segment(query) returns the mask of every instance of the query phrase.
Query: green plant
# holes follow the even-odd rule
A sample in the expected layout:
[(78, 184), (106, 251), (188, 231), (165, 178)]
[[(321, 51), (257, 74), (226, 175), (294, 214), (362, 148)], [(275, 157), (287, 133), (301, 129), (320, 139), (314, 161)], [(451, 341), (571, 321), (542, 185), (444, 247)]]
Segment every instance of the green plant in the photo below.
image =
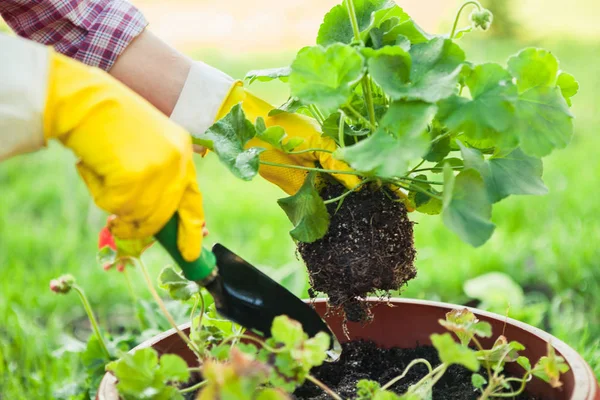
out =
[[(51, 281), (50, 290), (60, 294), (67, 294), (73, 290), (78, 294), (94, 331), (87, 345), (79, 348), (88, 372), (88, 378), (84, 387), (69, 388), (64, 397), (76, 393), (86, 398), (93, 397), (105, 370), (112, 372), (118, 380), (117, 388), (124, 399), (183, 399), (185, 394), (199, 391), (198, 400), (232, 397), (241, 400), (284, 400), (306, 381), (312, 382), (334, 399), (341, 400), (340, 396), (310, 373), (313, 368), (321, 365), (327, 359), (331, 343), (328, 335), (322, 332), (311, 338), (303, 332), (301, 324), (284, 316), (277, 317), (272, 324), (271, 337), (265, 340), (245, 333), (242, 327), (219, 317), (196, 283), (186, 280), (183, 275), (172, 267), (165, 267), (159, 275), (159, 286), (167, 292), (172, 299), (183, 303), (194, 302), (190, 313), (191, 327), (189, 335), (181, 330), (158, 294), (140, 257), (148, 242), (114, 241), (108, 232), (103, 230), (100, 235), (100, 265), (137, 265), (153, 297), (176, 333), (196, 356), (197, 365), (190, 366), (179, 356), (172, 354), (159, 355), (152, 347), (126, 352), (137, 343), (129, 337), (114, 338), (102, 332), (84, 292), (69, 274)], [(472, 384), (482, 392), (480, 399), (515, 396), (523, 392), (530, 377), (537, 376), (555, 387), (561, 386), (560, 375), (568, 370), (564, 360), (556, 355), (552, 346), (548, 344), (548, 354), (532, 367), (528, 359), (517, 354), (525, 348), (517, 342), (510, 342), (503, 336), (498, 337), (492, 347), (487, 350), (478, 339), (492, 336), (491, 325), (478, 321), (473, 313), (465, 309), (449, 312), (440, 324), (457, 336), (457, 343), (449, 333), (431, 335), (431, 341), (438, 353), (441, 363), (434, 368), (427, 359), (414, 359), (402, 374), (383, 385), (369, 381), (360, 381), (357, 385), (357, 399), (429, 399), (435, 385), (452, 365), (461, 365), (473, 372)], [(404, 378), (411, 369), (418, 364), (424, 364), (430, 372), (400, 396), (388, 390)], [(508, 377), (503, 374), (505, 363), (516, 362), (526, 371), (521, 378)], [(193, 373), (201, 373), (202, 380), (189, 382)]]
[[(488, 338), (492, 336), (491, 326), (487, 323), (478, 321), (474, 314), (465, 309), (449, 312), (444, 320), (440, 320), (440, 324), (453, 333), (459, 340), (458, 344), (449, 333), (432, 335), (431, 340), (438, 353), (441, 364), (433, 368), (427, 360), (418, 359), (409, 364), (403, 374), (382, 385), (376, 382), (364, 380), (357, 384), (358, 400), (424, 400), (430, 398), (432, 389), (451, 365), (461, 365), (473, 372), (472, 385), (481, 392), (479, 400), (516, 397), (523, 392), (527, 383), (534, 376), (546, 381), (553, 387), (561, 387), (560, 375), (569, 369), (561, 357), (557, 356), (552, 345), (548, 344), (547, 355), (543, 357), (532, 368), (528, 358), (519, 355), (519, 351), (525, 350), (524, 346), (517, 342), (510, 342), (501, 335), (490, 349), (484, 349), (478, 338)], [(405, 376), (409, 370), (419, 363), (425, 364), (430, 372), (418, 382), (411, 386), (405, 394), (399, 395), (387, 390)], [(521, 378), (509, 377), (504, 374), (505, 364), (517, 362), (526, 371)], [(485, 376), (478, 372), (485, 371)]]
[[(474, 29), (489, 29), (493, 17), (476, 1), (468, 1), (460, 8), (450, 35), (431, 35), (423, 31), (403, 10), (390, 0), (346, 0), (326, 15), (318, 34), (317, 45), (300, 50), (290, 68), (253, 71), (247, 77), (250, 82), (278, 79), (288, 82), (292, 96), (288, 102), (270, 113), (294, 112), (312, 115), (321, 126), (323, 135), (335, 140), (337, 147), (333, 156), (348, 163), (352, 171), (332, 171), (321, 168), (269, 163), (258, 158), (264, 148), (247, 146), (248, 141), (256, 136), (285, 152), (330, 151), (323, 149), (303, 149), (300, 142), (287, 136), (281, 127), (266, 128), (262, 120), (248, 121), (239, 106), (194, 141), (214, 151), (225, 165), (239, 178), (249, 180), (255, 176), (261, 164), (285, 168), (294, 168), (320, 173), (354, 174), (362, 178), (361, 185), (332, 200), (341, 203), (348, 194), (365, 186), (375, 188), (392, 185), (401, 189), (407, 208), (430, 215), (441, 214), (446, 226), (471, 245), (480, 246), (490, 238), (496, 226), (491, 222), (492, 206), (510, 195), (540, 195), (548, 193), (542, 179), (542, 157), (567, 146), (572, 136), (571, 98), (579, 91), (574, 76), (560, 70), (557, 58), (546, 50), (528, 47), (509, 59), (506, 67), (494, 63), (472, 64), (456, 41)], [(315, 186), (313, 176), (309, 176), (303, 188), (295, 196), (279, 201), (295, 227), (290, 233), (297, 241), (312, 242), (324, 236), (328, 228), (329, 216)], [(474, 7), (469, 28), (458, 29), (459, 15), (468, 7)]]

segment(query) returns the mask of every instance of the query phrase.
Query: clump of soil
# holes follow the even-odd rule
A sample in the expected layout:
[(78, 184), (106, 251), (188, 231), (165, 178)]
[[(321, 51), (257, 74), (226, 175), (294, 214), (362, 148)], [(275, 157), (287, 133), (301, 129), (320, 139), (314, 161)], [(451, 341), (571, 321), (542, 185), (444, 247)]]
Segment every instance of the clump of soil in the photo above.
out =
[[(385, 193), (383, 188), (366, 188), (351, 194), (345, 198), (338, 211), (338, 202), (326, 205), (331, 218), (329, 232), (321, 239), (313, 243), (298, 243), (298, 250), (307, 267), (312, 288), (311, 295), (316, 291), (326, 293), (332, 306), (342, 306), (348, 320), (356, 322), (367, 320), (370, 316), (367, 303), (359, 301), (370, 293), (385, 292), (398, 289), (416, 276), (414, 261), (416, 253), (413, 237), (413, 222), (409, 220), (407, 211), (403, 203), (393, 200), (393, 194)], [(338, 197), (346, 190), (339, 185), (330, 184), (323, 189), (321, 195), (325, 200)]]
[[(376, 381), (383, 385), (403, 373), (408, 364), (415, 359), (422, 358), (427, 359), (434, 367), (440, 363), (436, 350), (432, 347), (420, 347), (412, 349), (380, 349), (373, 342), (356, 341), (344, 344), (341, 359), (334, 363), (326, 363), (312, 371), (313, 375), (324, 383), (343, 398), (352, 399), (356, 397), (356, 384), (359, 380), (367, 379)], [(474, 388), (471, 382), (472, 372), (461, 366), (451, 366), (433, 389), (433, 400), (476, 400), (481, 393)], [(389, 389), (398, 394), (404, 394), (409, 386), (415, 384), (428, 373), (427, 368), (420, 364), (413, 367), (403, 379)], [(294, 396), (296, 400), (327, 400), (331, 398), (314, 384), (309, 381), (295, 391)], [(537, 400), (525, 393), (513, 399), (520, 400)], [(485, 371), (479, 371), (482, 375), (486, 376)]]

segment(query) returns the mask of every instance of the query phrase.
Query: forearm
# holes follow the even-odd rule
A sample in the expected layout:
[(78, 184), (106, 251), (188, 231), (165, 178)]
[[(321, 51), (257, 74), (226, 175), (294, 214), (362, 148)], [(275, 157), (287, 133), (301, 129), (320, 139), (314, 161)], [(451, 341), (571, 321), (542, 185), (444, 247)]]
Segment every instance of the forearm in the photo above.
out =
[(114, 77), (139, 94), (168, 116), (170, 116), (176, 104), (189, 73), (193, 61), (158, 38), (146, 29), (136, 38), (130, 44), (118, 58), (109, 72)]

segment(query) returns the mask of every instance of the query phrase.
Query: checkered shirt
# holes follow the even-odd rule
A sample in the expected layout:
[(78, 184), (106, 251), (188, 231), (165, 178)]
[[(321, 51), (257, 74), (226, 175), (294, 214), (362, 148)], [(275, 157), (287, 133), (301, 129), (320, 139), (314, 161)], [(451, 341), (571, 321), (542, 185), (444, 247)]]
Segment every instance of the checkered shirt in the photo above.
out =
[(57, 51), (89, 65), (109, 70), (117, 58), (134, 38), (148, 25), (142, 13), (125, 0), (0, 0), (0, 14), (9, 26), (20, 36), (48, 45), (52, 45)]

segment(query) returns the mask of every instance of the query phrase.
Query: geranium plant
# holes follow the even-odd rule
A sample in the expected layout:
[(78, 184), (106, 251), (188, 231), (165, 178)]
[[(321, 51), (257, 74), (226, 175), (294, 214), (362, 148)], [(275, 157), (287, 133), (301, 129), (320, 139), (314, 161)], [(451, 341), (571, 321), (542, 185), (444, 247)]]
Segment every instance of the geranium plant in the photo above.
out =
[[(392, 0), (346, 0), (326, 14), (315, 46), (301, 49), (290, 67), (250, 72), (248, 82), (280, 79), (289, 83), (291, 97), (285, 105), (271, 111), (271, 117), (283, 113), (298, 113), (314, 118), (335, 145), (335, 150), (307, 148), (301, 140), (289, 138), (280, 126), (267, 127), (264, 119), (248, 121), (240, 105), (194, 141), (213, 150), (235, 175), (245, 180), (253, 179), (261, 165), (307, 170), (306, 182), (296, 194), (279, 202), (295, 226), (291, 233), (310, 272), (313, 289), (328, 292), (331, 305), (343, 305), (349, 320), (366, 320), (369, 316), (359, 298), (374, 290), (393, 290), (415, 276), (412, 222), (407, 217), (408, 210), (441, 216), (445, 224), (463, 240), (478, 247), (492, 236), (491, 206), (511, 195), (540, 195), (548, 192), (542, 181), (542, 157), (567, 145), (572, 135), (571, 98), (579, 91), (574, 77), (560, 70), (557, 59), (547, 51), (534, 48), (522, 50), (508, 60), (507, 65), (470, 63), (456, 41), (472, 31), (489, 29), (494, 16), (476, 1), (467, 1), (459, 10), (449, 35), (428, 35)], [(51, 283), (51, 289), (64, 295), (75, 289), (82, 301), (95, 332), (83, 350), (88, 362), (88, 386), (84, 393), (92, 396), (104, 366), (116, 376), (122, 399), (217, 399), (262, 400), (289, 399), (300, 386), (313, 385), (333, 399), (345, 398), (317, 377), (318, 368), (326, 361), (331, 340), (325, 333), (309, 338), (298, 323), (283, 315), (274, 320), (270, 338), (260, 338), (217, 316), (210, 297), (171, 266), (160, 273), (159, 284), (190, 316), (189, 334), (178, 327), (171, 308), (162, 300), (140, 256), (150, 241), (115, 241), (106, 229), (101, 235), (99, 261), (106, 270), (115, 265), (129, 282), (128, 267), (139, 269), (163, 317), (196, 357), (192, 366), (175, 354), (159, 355), (152, 347), (126, 353), (138, 340), (125, 340), (105, 334), (99, 327), (84, 292), (69, 275)], [(491, 326), (466, 309), (451, 312), (439, 323), (450, 332), (430, 336), (436, 359), (415, 358), (399, 375), (383, 383), (364, 379), (356, 383), (354, 400), (431, 400), (434, 387), (456, 365), (467, 370), (479, 399), (520, 396), (533, 376), (560, 388), (560, 377), (568, 368), (549, 342), (547, 355), (534, 364), (519, 354), (525, 346), (499, 335), (490, 347), (482, 346), (482, 339), (492, 337)], [(346, 172), (260, 161), (261, 147), (247, 148), (248, 140), (257, 137), (286, 153), (327, 151), (350, 166)], [(335, 172), (359, 176), (360, 184), (350, 189), (341, 188), (326, 176)], [(395, 387), (416, 367), (426, 368), (422, 378), (400, 392)], [(472, 6), (471, 25), (458, 30), (460, 14)], [(507, 374), (504, 366), (515, 362), (524, 370), (518, 377)], [(147, 313), (139, 313), (141, 332), (149, 328)], [(141, 302), (128, 283), (137, 309)]]
[[(414, 268), (413, 225), (405, 215), (408, 210), (442, 217), (444, 224), (464, 241), (476, 247), (484, 244), (496, 229), (491, 219), (493, 205), (512, 195), (542, 195), (549, 192), (542, 180), (543, 167), (542, 158), (568, 145), (573, 133), (571, 99), (579, 90), (575, 77), (561, 70), (556, 56), (540, 48), (526, 48), (508, 59), (506, 65), (470, 62), (458, 41), (470, 32), (490, 29), (494, 16), (476, 1), (467, 1), (458, 11), (451, 32), (444, 34), (427, 34), (393, 0), (346, 0), (326, 14), (317, 36), (317, 45), (301, 49), (290, 67), (253, 71), (246, 76), (249, 83), (279, 79), (288, 83), (291, 95), (285, 105), (271, 111), (270, 119), (282, 113), (297, 113), (313, 117), (321, 127), (322, 135), (336, 142), (332, 156), (349, 164), (350, 171), (331, 171), (323, 168), (281, 164), (260, 160), (261, 147), (248, 147), (247, 142), (255, 136), (286, 153), (333, 151), (309, 147), (297, 138), (288, 138), (281, 126), (266, 127), (263, 118), (248, 122), (240, 105), (194, 141), (213, 150), (235, 175), (248, 181), (254, 177), (261, 165), (307, 170), (306, 182), (296, 195), (278, 201), (295, 226), (291, 233), (308, 268), (314, 290), (326, 293), (335, 305), (343, 305), (350, 320), (365, 320), (369, 314), (357, 307), (356, 299), (378, 290), (395, 290), (417, 275)], [(333, 173), (355, 174), (362, 181), (357, 187), (345, 190), (326, 177)], [(470, 25), (459, 30), (460, 15), (471, 7)], [(315, 182), (327, 182), (325, 189)], [(342, 289), (338, 282), (350, 282)]]

